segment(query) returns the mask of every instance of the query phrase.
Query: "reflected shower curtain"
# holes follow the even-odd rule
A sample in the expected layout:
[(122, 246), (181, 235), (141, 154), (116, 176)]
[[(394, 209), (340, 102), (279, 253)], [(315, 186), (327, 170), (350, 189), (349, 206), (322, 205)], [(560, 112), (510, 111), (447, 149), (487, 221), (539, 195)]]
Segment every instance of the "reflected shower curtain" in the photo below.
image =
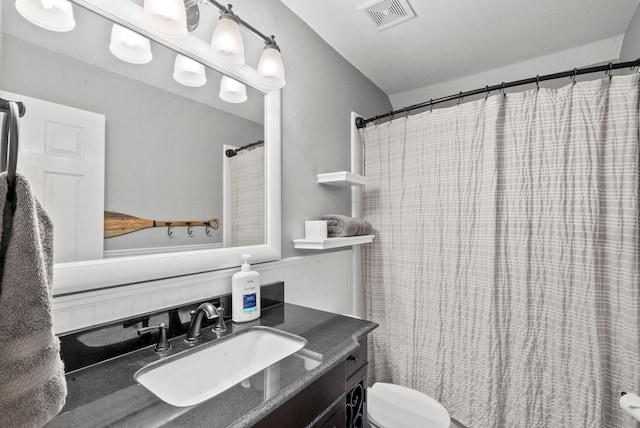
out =
[(231, 197), (231, 235), (230, 246), (261, 245), (265, 243), (265, 219), (264, 154), (264, 146), (241, 151), (229, 159), (231, 187), (230, 191)]
[(621, 391), (640, 391), (638, 248), (638, 75), (572, 84), (557, 90), (542, 89), (490, 98), (369, 126), (362, 131), (365, 150), (365, 173), (369, 181), (364, 193), (364, 218), (375, 226), (376, 240), (363, 248), (364, 278), (367, 317), (381, 325), (370, 337), (370, 380), (398, 383), (425, 392), (442, 402), (454, 418), (471, 427), (634, 427), (634, 422), (617, 406)]

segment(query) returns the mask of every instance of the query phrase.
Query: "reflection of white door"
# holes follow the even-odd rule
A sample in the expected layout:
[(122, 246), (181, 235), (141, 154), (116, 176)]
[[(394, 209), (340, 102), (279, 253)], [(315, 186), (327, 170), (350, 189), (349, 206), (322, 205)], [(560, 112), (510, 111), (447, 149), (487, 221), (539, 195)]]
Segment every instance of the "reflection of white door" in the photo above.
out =
[(103, 251), (105, 116), (99, 114), (12, 93), (0, 91), (1, 97), (24, 102), (27, 112), (19, 121), (19, 144), (18, 171), (27, 177), (36, 195), (52, 218), (54, 226), (54, 262), (62, 262), (101, 259)]

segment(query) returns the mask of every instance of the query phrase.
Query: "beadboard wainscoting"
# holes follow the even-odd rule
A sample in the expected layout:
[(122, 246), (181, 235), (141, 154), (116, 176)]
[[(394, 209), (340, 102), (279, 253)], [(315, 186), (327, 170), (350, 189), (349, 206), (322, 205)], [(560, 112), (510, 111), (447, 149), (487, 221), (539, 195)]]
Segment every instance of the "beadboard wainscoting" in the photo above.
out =
[[(231, 276), (239, 269), (235, 268), (199, 274), (159, 280), (77, 294), (63, 295), (54, 297), (53, 306), (53, 320), (55, 334), (62, 334), (135, 316), (206, 299), (231, 292)], [(279, 261), (255, 265), (251, 268), (261, 273), (261, 284), (279, 281), (285, 281), (285, 298), (286, 302), (341, 314), (353, 314), (358, 303), (354, 302), (353, 269), (353, 249), (344, 251), (324, 253), (317, 255), (287, 258)]]

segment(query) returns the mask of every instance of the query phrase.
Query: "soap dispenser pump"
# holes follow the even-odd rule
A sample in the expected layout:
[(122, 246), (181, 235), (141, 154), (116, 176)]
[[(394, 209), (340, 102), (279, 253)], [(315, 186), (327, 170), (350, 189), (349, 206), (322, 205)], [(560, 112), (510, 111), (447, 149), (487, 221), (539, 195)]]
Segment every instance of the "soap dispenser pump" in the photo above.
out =
[(261, 310), (260, 303), (260, 277), (259, 273), (251, 270), (251, 266), (248, 262), (251, 256), (250, 254), (242, 254), (243, 263), (239, 272), (235, 273), (232, 277), (232, 321), (238, 323), (251, 321), (260, 317)]

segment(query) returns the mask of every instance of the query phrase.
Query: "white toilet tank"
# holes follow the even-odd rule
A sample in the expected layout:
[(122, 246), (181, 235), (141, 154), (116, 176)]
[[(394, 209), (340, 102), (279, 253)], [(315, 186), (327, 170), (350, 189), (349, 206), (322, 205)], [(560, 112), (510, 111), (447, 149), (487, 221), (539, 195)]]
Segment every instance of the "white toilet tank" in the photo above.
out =
[(367, 399), (367, 413), (369, 422), (373, 427), (384, 428), (449, 428), (451, 424), (451, 419), (445, 407), (432, 397), (418, 391), (399, 385), (377, 382), (372, 387), (368, 388)]

